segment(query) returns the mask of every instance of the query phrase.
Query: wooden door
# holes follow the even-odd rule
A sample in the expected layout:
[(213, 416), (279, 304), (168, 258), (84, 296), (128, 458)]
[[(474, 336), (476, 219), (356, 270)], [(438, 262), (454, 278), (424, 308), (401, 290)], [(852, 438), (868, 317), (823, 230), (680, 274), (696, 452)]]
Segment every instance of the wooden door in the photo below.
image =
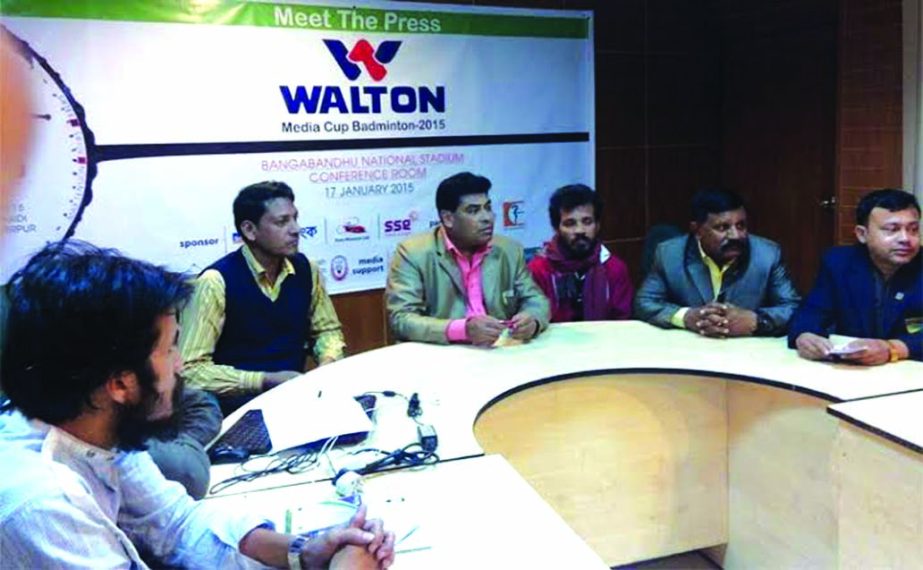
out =
[(747, 202), (752, 232), (779, 242), (797, 288), (804, 294), (813, 282), (822, 252), (834, 243), (834, 209), (825, 205), (835, 194), (837, 34), (837, 2), (828, 0), (782, 4), (759, 2), (721, 2), (719, 21), (722, 32), (722, 183), (741, 193)]

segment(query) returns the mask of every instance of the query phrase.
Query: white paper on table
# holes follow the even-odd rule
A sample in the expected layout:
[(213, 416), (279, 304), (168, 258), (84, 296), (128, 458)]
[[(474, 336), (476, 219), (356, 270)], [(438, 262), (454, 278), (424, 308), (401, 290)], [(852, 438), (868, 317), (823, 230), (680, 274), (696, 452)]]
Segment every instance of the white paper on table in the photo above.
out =
[[(296, 505), (285, 512), (286, 518), (285, 527), (290, 527), (286, 532), (293, 534), (303, 534), (320, 529), (347, 524), (356, 512), (357, 507), (348, 503), (340, 501), (333, 492), (329, 500), (314, 504)], [(281, 525), (276, 528), (283, 528)]]
[(352, 396), (333, 394), (325, 397), (303, 399), (283, 398), (275, 398), (262, 407), (263, 417), (272, 442), (272, 452), (278, 451), (343, 435), (371, 431), (373, 425), (359, 403)]
[(858, 338), (842, 335), (830, 335), (829, 339), (833, 346), (833, 347), (829, 354), (834, 355), (838, 355), (851, 354), (860, 351), (853, 349), (848, 349), (847, 346)]
[(438, 504), (427, 503), (416, 498), (407, 498), (394, 496), (380, 497), (369, 493), (365, 498), (369, 509), (369, 516), (381, 519), (384, 523), (385, 528), (395, 534), (395, 552), (399, 554), (432, 548), (434, 546), (432, 532), (432, 515), (428, 512), (432, 508), (438, 508)]

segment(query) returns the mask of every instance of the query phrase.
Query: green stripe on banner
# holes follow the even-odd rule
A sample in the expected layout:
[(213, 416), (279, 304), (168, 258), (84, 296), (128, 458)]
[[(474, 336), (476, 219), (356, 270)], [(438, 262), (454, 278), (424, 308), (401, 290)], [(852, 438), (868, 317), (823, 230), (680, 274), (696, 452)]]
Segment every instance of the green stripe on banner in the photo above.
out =
[(536, 37), (587, 39), (589, 19), (582, 17), (566, 17), (403, 10), (333, 6), (204, 0), (1, 0), (0, 13), (6, 16), (169, 23), (253, 26), (370, 33), (451, 34), (490, 36)]

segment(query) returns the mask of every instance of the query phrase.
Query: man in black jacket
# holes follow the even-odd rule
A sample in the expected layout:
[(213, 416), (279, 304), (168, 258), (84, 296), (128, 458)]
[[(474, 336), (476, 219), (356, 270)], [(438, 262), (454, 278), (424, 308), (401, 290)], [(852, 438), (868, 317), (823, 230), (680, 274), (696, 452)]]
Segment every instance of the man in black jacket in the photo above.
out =
[[(793, 320), (789, 336), (789, 346), (798, 349), (799, 356), (813, 360), (833, 358), (866, 365), (877, 365), (904, 359), (923, 360), (923, 274), (920, 251), (920, 206), (913, 195), (902, 190), (884, 189), (870, 193), (861, 199), (856, 211), (857, 225), (855, 229), (858, 245), (831, 248), (825, 255), (814, 287)], [(859, 338), (844, 347), (836, 348), (828, 337), (829, 333)]]

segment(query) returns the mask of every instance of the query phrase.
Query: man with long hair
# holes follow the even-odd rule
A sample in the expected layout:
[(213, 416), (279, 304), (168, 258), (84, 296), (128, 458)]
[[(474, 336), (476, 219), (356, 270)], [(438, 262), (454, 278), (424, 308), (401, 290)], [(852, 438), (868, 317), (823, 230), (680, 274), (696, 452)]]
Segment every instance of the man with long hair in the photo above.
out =
[(27, 568), (147, 567), (145, 559), (177, 567), (243, 567), (255, 560), (269, 566), (290, 567), (293, 560), (302, 567), (379, 568), (389, 566), (393, 557), (393, 536), (383, 532), (379, 521), (367, 521), (362, 509), (349, 524), (308, 541), (272, 531), (269, 520), (227, 511), (218, 504), (194, 501), (179, 484), (165, 479), (143, 447), (145, 440), (173, 415), (181, 389), (177, 312), (192, 292), (182, 275), (82, 243), (56, 243), (45, 247), (12, 277), (9, 287), (9, 314), (2, 359), (2, 388), (9, 400), (0, 414), (0, 464), (6, 466), (0, 482), (0, 560), (5, 565)]

